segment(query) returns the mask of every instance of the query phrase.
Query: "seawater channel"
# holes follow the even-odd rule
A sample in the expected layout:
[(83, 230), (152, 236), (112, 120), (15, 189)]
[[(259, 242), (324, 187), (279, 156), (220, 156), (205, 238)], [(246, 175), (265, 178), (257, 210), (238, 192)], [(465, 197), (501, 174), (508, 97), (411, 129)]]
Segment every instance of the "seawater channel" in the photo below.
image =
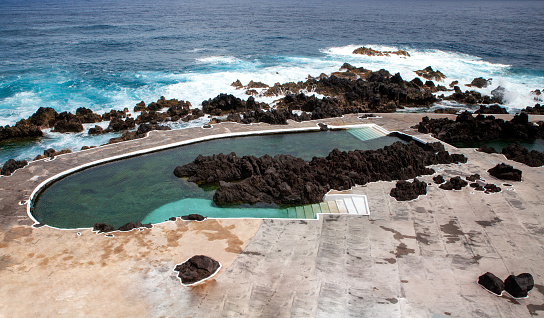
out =
[(209, 155), (235, 152), (237, 156), (254, 155), (254, 156), (288, 154), (308, 160), (315, 156), (325, 156), (336, 147), (341, 151), (378, 149), (401, 140), (397, 137), (387, 136), (373, 127), (312, 132), (287, 133), (225, 138), (196, 143), (102, 164), (73, 173), (53, 182), (39, 192), (32, 203), (31, 214), (39, 223), (59, 228), (88, 228), (98, 222), (111, 224), (116, 228), (129, 222), (160, 223), (172, 217), (195, 213), (214, 218), (312, 218), (316, 215), (298, 215), (293, 207), (246, 205), (231, 207), (216, 207), (212, 200), (216, 187), (201, 187), (182, 178), (178, 178), (172, 173), (176, 167), (191, 162), (199, 155)]

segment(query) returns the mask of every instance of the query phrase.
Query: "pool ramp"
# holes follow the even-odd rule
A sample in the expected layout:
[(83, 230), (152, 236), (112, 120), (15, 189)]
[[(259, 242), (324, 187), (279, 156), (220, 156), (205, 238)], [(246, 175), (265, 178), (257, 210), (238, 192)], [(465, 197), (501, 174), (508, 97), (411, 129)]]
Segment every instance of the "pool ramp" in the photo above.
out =
[(370, 212), (368, 206), (366, 195), (340, 194), (327, 194), (324, 198), (324, 202), (308, 205), (292, 207), (288, 208), (288, 218), (299, 219), (316, 219), (318, 214), (340, 214), (363, 215), (369, 216)]
[(347, 131), (351, 134), (357, 138), (362, 141), (365, 141), (382, 137), (386, 135), (382, 132), (377, 130), (372, 127), (363, 127), (365, 128), (348, 129)]

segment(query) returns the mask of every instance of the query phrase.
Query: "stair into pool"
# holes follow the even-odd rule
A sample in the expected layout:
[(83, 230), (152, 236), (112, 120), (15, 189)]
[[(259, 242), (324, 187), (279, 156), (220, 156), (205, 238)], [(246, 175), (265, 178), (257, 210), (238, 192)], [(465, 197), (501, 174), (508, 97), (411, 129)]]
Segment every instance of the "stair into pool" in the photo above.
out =
[(366, 195), (338, 194), (329, 194), (324, 196), (324, 202), (308, 205), (287, 208), (288, 218), (297, 219), (313, 219), (317, 218), (317, 214), (340, 214), (363, 215), (370, 215)]
[(351, 134), (357, 138), (362, 141), (365, 141), (382, 137), (386, 136), (381, 132), (374, 128), (370, 127), (366, 127), (364, 128), (360, 128), (350, 129), (346, 130)]

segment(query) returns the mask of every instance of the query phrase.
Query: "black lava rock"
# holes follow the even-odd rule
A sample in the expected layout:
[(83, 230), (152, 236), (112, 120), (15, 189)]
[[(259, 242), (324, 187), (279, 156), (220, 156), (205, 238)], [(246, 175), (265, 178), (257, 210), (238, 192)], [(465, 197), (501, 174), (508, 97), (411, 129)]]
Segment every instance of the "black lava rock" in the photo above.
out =
[(20, 161), (13, 159), (9, 159), (4, 165), (1, 169), (0, 174), (3, 175), (7, 176), (11, 175), (14, 171), (23, 167), (27, 165), (29, 163), (25, 160)]
[(192, 257), (185, 262), (176, 266), (174, 270), (179, 272), (178, 276), (181, 280), (183, 284), (192, 284), (200, 281), (204, 279), (209, 277), (215, 273), (220, 266), (219, 262), (207, 256), (201, 255), (197, 255)]
[(427, 193), (426, 188), (426, 183), (418, 180), (419, 179), (414, 178), (413, 182), (411, 183), (407, 181), (401, 180), (397, 182), (395, 188), (391, 189), (390, 196), (395, 198), (398, 201), (407, 201), (415, 199), (419, 197), (419, 195), (424, 195)]
[(505, 286), (504, 282), (493, 274), (489, 272), (486, 272), (486, 273), (480, 276), (478, 280), (478, 284), (479, 284), (487, 290), (499, 296), (501, 296), (505, 288)]
[(185, 220), (194, 221), (202, 221), (207, 218), (203, 216), (198, 214), (188, 214), (190, 215), (181, 216), (181, 219)]
[(445, 182), (445, 180), (442, 175), (438, 175), (434, 177), (433, 176), (433, 181), (437, 184), (441, 184)]
[(97, 231), (98, 233), (102, 233), (115, 231), (115, 228), (111, 225), (104, 223), (95, 223), (93, 229), (93, 231)]
[(488, 171), (489, 174), (499, 179), (505, 180), (520, 181), (521, 181), (522, 177), (522, 171), (518, 169), (513, 168), (513, 166), (502, 163), (501, 163), (490, 169)]
[(438, 187), (444, 190), (461, 190), (462, 188), (467, 186), (468, 184), (469, 183), (464, 180), (463, 180), (458, 176), (456, 177), (450, 178), (450, 180), (443, 184)]
[(534, 285), (534, 281), (532, 275), (528, 273), (523, 273), (517, 276), (511, 275), (504, 281), (505, 291), (509, 293), (512, 296), (516, 298), (523, 298), (528, 296), (528, 292), (533, 289)]

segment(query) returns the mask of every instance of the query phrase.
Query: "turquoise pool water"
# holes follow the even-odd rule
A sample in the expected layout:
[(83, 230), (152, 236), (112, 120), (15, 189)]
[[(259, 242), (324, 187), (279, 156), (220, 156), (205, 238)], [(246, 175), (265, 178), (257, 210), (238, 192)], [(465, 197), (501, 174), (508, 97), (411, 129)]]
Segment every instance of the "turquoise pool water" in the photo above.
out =
[(129, 222), (157, 223), (162, 222), (173, 216), (179, 216), (194, 213), (216, 218), (236, 217), (283, 218), (291, 217), (288, 207), (266, 206), (245, 206), (222, 208), (215, 206), (212, 201), (215, 188), (203, 188), (173, 175), (175, 167), (193, 161), (199, 154), (208, 155), (235, 152), (238, 156), (249, 155), (260, 156), (264, 155), (289, 154), (309, 160), (315, 156), (326, 156), (334, 147), (344, 151), (359, 149), (364, 150), (381, 148), (400, 140), (395, 137), (385, 136), (371, 128), (358, 129), (252, 136), (220, 139), (193, 144), (121, 160), (92, 167), (70, 175), (53, 183), (38, 195), (33, 203), (32, 212), (35, 219), (41, 223), (60, 228), (70, 228), (91, 227), (97, 222), (107, 223), (117, 227)]

